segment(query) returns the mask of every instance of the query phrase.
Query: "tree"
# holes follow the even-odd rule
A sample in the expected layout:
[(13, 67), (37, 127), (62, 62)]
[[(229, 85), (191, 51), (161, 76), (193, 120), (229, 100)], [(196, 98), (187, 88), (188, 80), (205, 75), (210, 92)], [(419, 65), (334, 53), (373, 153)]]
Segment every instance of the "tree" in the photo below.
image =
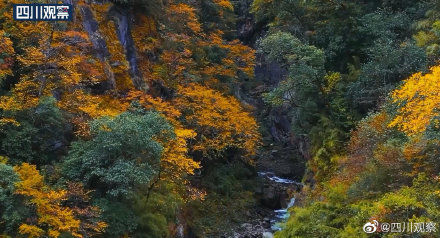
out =
[(127, 198), (138, 189), (147, 188), (152, 180), (157, 174), (161, 156), (163, 152), (163, 144), (175, 136), (172, 127), (158, 114), (154, 112), (130, 111), (121, 114), (113, 118), (106, 117), (93, 121), (91, 125), (91, 140), (81, 140), (74, 142), (68, 156), (63, 164), (64, 170), (64, 175), (70, 180), (83, 182), (87, 188), (96, 190), (102, 196), (107, 196), (110, 198)]
[(433, 66), (428, 74), (416, 73), (414, 74), (405, 81), (401, 87), (393, 91), (391, 95), (394, 103), (398, 106), (398, 112), (395, 118), (390, 124), (390, 126), (396, 126), (401, 130), (409, 135), (413, 135), (424, 132), (431, 123), (437, 128), (439, 124), (438, 117), (438, 110), (440, 103), (439, 91), (437, 86), (440, 82), (440, 66)]
[(171, 123), (174, 128), (175, 138), (170, 140), (165, 144), (160, 163), (161, 163), (161, 168), (160, 170), (162, 175), (160, 179), (168, 180), (168, 181), (176, 183), (184, 183), (180, 181), (188, 175), (194, 174), (194, 170), (200, 168), (200, 164), (194, 161), (189, 155), (189, 146), (188, 142), (194, 139), (197, 135), (194, 130), (189, 129), (183, 126), (183, 125), (179, 120), (182, 114), (181, 113), (172, 102), (162, 100), (162, 99), (153, 97), (140, 91), (131, 91), (126, 99), (138, 103), (148, 110), (156, 110)]
[[(259, 45), (260, 52), (266, 54), (269, 60), (278, 62), (288, 69), (288, 74), (287, 78), (281, 81), (279, 85), (265, 96), (266, 100), (270, 103), (277, 106), (287, 103), (291, 107), (301, 111), (301, 107), (308, 102), (316, 104), (322, 99), (321, 89), (323, 88), (324, 66), (324, 56), (322, 51), (315, 47), (303, 43), (291, 34), (283, 32), (278, 32), (268, 36), (261, 41)], [(300, 122), (294, 119), (295, 124)], [(307, 114), (307, 108), (303, 111)]]
[(0, 166), (0, 185), (1, 183), (0, 192), (0, 216), (2, 221), (0, 224), (0, 230), (4, 233), (11, 235), (17, 234), (18, 228), (23, 219), (28, 215), (26, 210), (27, 209), (23, 208), (22, 200), (18, 198), (15, 194), (15, 184), (20, 180), (18, 174), (14, 170), (12, 166), (6, 164), (7, 160), (6, 157), (0, 157)]
[(21, 110), (3, 111), (0, 115), (5, 118), (14, 118), (14, 122), (4, 124), (0, 126), (0, 153), (10, 157), (10, 163), (16, 165), (26, 162), (41, 165), (46, 164), (58, 160), (67, 142), (67, 136), (68, 132), (67, 123), (62, 111), (56, 105), (55, 99), (51, 97), (44, 97), (39, 100), (39, 104), (34, 107)]
[(426, 55), (423, 49), (415, 45), (413, 41), (407, 39), (410, 33), (407, 26), (413, 21), (410, 15), (404, 12), (390, 14), (383, 11), (378, 11), (373, 13), (363, 16), (359, 34), (363, 35), (369, 39), (369, 45), (363, 49), (364, 53), (367, 57), (364, 62), (360, 67), (360, 73), (359, 78), (355, 81), (350, 83), (347, 95), (352, 98), (353, 104), (360, 111), (364, 113), (368, 110), (386, 101), (386, 96), (402, 79), (407, 77), (416, 72), (425, 70), (427, 66), (427, 60)]
[(6, 76), (14, 74), (13, 73), (11, 68), (15, 60), (15, 51), (13, 47), (12, 42), (5, 31), (1, 30), (0, 31), (0, 50), (2, 53), (0, 60), (0, 84), (4, 80)]
[(43, 176), (40, 175), (36, 167), (27, 163), (23, 163), (22, 165), (13, 167), (15, 171), (19, 176), (20, 180), (16, 184), (16, 189), (14, 193), (29, 197), (27, 204), (36, 207), (36, 219), (29, 219), (30, 223), (22, 223), (19, 228), (19, 233), (31, 237), (39, 237), (45, 235), (52, 237), (58, 237), (63, 233), (67, 232), (76, 237), (82, 237), (79, 233), (80, 221), (75, 218), (72, 210), (61, 206), (61, 202), (65, 199), (66, 194), (66, 190), (54, 190), (45, 185)]
[(183, 118), (183, 124), (187, 127), (192, 129), (197, 133), (196, 142), (191, 149), (198, 151), (206, 155), (215, 155), (219, 153), (224, 152), (228, 149), (237, 149), (243, 151), (245, 155), (254, 155), (258, 146), (260, 138), (258, 131), (258, 126), (255, 120), (240, 104), (237, 99), (231, 96), (224, 96), (220, 93), (214, 90), (195, 84), (191, 84), (185, 87), (179, 87), (179, 91), (180, 97), (175, 100), (176, 106), (182, 113)]

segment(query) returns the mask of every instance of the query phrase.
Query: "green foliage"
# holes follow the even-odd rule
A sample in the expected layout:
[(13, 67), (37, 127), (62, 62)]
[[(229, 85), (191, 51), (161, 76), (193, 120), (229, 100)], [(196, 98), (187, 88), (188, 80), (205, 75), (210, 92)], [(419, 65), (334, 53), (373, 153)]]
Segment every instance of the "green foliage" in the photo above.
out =
[(198, 201), (192, 201), (188, 206), (186, 219), (195, 234), (201, 237), (216, 237), (230, 230), (234, 224), (240, 224), (246, 222), (246, 211), (250, 208), (256, 205), (256, 200), (253, 193), (255, 186), (255, 178), (254, 172), (243, 163), (236, 161), (230, 164), (222, 164), (218, 163), (210, 164), (206, 171), (206, 175), (202, 177), (202, 185), (209, 192), (202, 203)]
[(321, 117), (315, 126), (312, 127), (308, 134), (310, 138), (312, 146), (311, 151), (313, 154), (312, 160), (309, 161), (309, 166), (315, 173), (315, 177), (321, 181), (325, 181), (331, 174), (336, 171), (336, 163), (335, 159), (340, 155), (343, 150), (343, 142), (347, 135), (342, 128), (328, 117), (322, 116)]
[(315, 47), (303, 43), (297, 38), (290, 33), (278, 32), (265, 37), (259, 44), (260, 52), (265, 54), (269, 60), (278, 62), (288, 69), (288, 75), (286, 79), (281, 81), (279, 85), (265, 96), (266, 101), (273, 105), (278, 106), (286, 104), (292, 107), (293, 123), (294, 130), (299, 133), (303, 133), (309, 131), (310, 127), (307, 123), (313, 125), (313, 122), (317, 120), (317, 114), (322, 103), (321, 89), (324, 75), (324, 57), (323, 52)]
[(97, 199), (96, 204), (98, 206), (102, 209), (102, 216), (104, 220), (108, 225), (106, 232), (106, 237), (120, 237), (126, 234), (132, 233), (137, 227), (137, 219), (130, 205), (130, 201), (125, 201), (121, 202), (117, 201), (110, 201), (104, 198), (102, 199)]
[(169, 228), (169, 224), (179, 224), (178, 215), (183, 203), (182, 198), (171, 191), (178, 188), (176, 185), (164, 182), (161, 182), (148, 196), (137, 194), (134, 200), (133, 208), (136, 216), (138, 225), (134, 237), (166, 237), (170, 235)]
[(305, 208), (294, 208), (292, 212), (294, 214), (293, 218), (288, 221), (285, 226), (285, 229), (276, 233), (275, 238), (285, 237), (289, 238), (298, 237), (336, 237), (341, 231), (348, 220), (350, 213), (352, 213), (351, 209), (347, 207), (339, 205), (331, 205), (326, 203), (316, 202)]
[(0, 226), (0, 231), (4, 232), (7, 234), (16, 234), (17, 231), (20, 224), (26, 216), (26, 211), (20, 203), (21, 201), (18, 196), (14, 195), (15, 189), (15, 183), (19, 181), (19, 177), (18, 176), (13, 169), (13, 167), (1, 162), (0, 163), (0, 215), (1, 219)]
[(435, 61), (439, 59), (440, 53), (440, 23), (438, 19), (440, 14), (440, 7), (437, 1), (431, 0), (426, 2), (426, 6), (425, 17), (416, 22), (415, 25), (417, 32), (413, 36), (418, 46), (424, 48), (430, 60)]
[(424, 50), (416, 45), (411, 41), (406, 39), (410, 34), (407, 26), (411, 24), (411, 18), (408, 14), (402, 13), (389, 14), (383, 11), (380, 11), (363, 16), (359, 32), (367, 38), (370, 45), (363, 49), (367, 58), (365, 63), (361, 66), (359, 79), (349, 85), (349, 94), (354, 105), (360, 107), (359, 109), (364, 112), (378, 104), (383, 102), (387, 94), (396, 86), (398, 82), (416, 72), (425, 70), (427, 67), (427, 59)]
[(99, 192), (114, 197), (127, 197), (134, 191), (148, 185), (153, 177), (159, 172), (159, 160), (162, 154), (163, 148), (161, 142), (165, 142), (169, 139), (174, 137), (171, 126), (156, 112), (129, 111), (113, 118), (104, 117), (93, 121), (91, 125), (92, 140), (81, 140), (74, 142), (68, 156), (63, 164), (65, 176), (70, 179), (83, 182), (88, 187), (94, 189)]
[(243, 191), (252, 191), (254, 186), (253, 173), (251, 169), (247, 168), (245, 164), (236, 161), (229, 165), (215, 164), (209, 166), (206, 171), (207, 175), (202, 182), (203, 187), (204, 187), (227, 198), (230, 198), (239, 195)]
[(0, 125), (0, 153), (9, 156), (11, 164), (19, 164), (22, 162), (30, 162), (41, 165), (48, 164), (52, 161), (57, 160), (64, 147), (66, 140), (66, 134), (69, 130), (66, 127), (66, 122), (61, 111), (56, 105), (55, 99), (51, 97), (41, 99), (38, 105), (34, 108), (27, 109), (20, 111), (4, 111), (1, 115), (14, 118), (19, 123), (9, 123), (4, 125)]
[(289, 105), (293, 132), (302, 135), (307, 135), (310, 139), (312, 146), (311, 150), (313, 158), (308, 164), (316, 174), (317, 178), (323, 179), (335, 170), (333, 158), (342, 152), (343, 142), (348, 137), (347, 133), (353, 125), (351, 121), (354, 116), (350, 111), (344, 95), (347, 81), (338, 73), (325, 74), (325, 67), (324, 52), (313, 46), (303, 43), (297, 38), (289, 33), (278, 32), (270, 35), (263, 39), (259, 44), (260, 50), (269, 60), (278, 62), (289, 70), (286, 79), (280, 82), (277, 88), (265, 95), (266, 100), (274, 106)]

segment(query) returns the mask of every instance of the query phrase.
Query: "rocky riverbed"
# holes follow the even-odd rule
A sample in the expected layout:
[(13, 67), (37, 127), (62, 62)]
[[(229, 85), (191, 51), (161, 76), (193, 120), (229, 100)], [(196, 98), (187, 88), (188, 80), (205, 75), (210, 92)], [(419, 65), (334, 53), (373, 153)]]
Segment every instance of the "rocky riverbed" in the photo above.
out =
[(272, 172), (266, 171), (262, 171), (257, 173), (261, 182), (261, 183), (256, 192), (259, 197), (262, 206), (254, 209), (251, 215), (252, 219), (236, 228), (224, 237), (237, 238), (268, 238), (273, 237), (273, 233), (283, 228), (281, 224), (288, 219), (289, 215), (288, 209), (293, 206), (295, 201), (294, 194), (302, 189), (302, 184), (291, 179), (278, 177)]

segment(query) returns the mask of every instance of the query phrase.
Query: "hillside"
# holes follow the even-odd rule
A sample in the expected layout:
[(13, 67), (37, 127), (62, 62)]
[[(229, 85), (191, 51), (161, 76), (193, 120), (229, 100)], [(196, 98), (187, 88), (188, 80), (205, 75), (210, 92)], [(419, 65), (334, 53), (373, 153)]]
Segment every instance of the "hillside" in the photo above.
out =
[[(307, 0), (197, 0), (193, 1), (129, 0), (26, 0), (0, 0), (0, 237), (177, 237), (181, 238), (222, 237), (440, 237), (440, 190), (438, 161), (440, 150), (439, 118), (440, 98), (440, 2), (436, 0)], [(72, 21), (19, 21), (13, 14), (14, 4), (64, 4), (72, 7)]]

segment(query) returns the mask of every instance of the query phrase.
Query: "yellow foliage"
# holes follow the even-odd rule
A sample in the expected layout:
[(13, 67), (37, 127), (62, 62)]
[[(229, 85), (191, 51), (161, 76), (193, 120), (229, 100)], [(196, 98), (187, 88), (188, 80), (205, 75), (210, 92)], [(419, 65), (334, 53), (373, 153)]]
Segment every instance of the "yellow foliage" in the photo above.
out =
[(233, 10), (234, 10), (232, 3), (228, 0), (214, 0), (214, 3), (221, 7), (232, 11)]
[(328, 72), (324, 77), (324, 81), (325, 79), (326, 84), (323, 89), (324, 92), (328, 94), (329, 93), (333, 90), (336, 85), (341, 79), (341, 74), (338, 72)]
[(53, 88), (53, 84), (47, 84), (45, 88), (42, 85), (30, 80), (23, 80), (16, 84), (12, 91), (12, 96), (0, 96), (0, 108), (4, 110), (9, 110), (13, 111), (17, 110), (21, 110), (37, 106), (40, 96), (49, 95), (51, 90)]
[(15, 126), (20, 126), (20, 123), (13, 118), (0, 118), (0, 126), (8, 124), (11, 124)]
[[(392, 93), (393, 102), (399, 106), (398, 113), (394, 120), (389, 125), (390, 127), (397, 126), (397, 128), (409, 135), (413, 135), (424, 132), (429, 124), (431, 123), (435, 116), (439, 115), (440, 101), (440, 66), (435, 66), (431, 68), (431, 72), (426, 74), (418, 73), (413, 74), (409, 79), (405, 80), (403, 85), (398, 89), (394, 90)], [(435, 118), (434, 125), (438, 126), (438, 120)]]
[(192, 57), (192, 52), (188, 49), (184, 49), (182, 53), (175, 50), (164, 50), (161, 56), (162, 63), (154, 67), (153, 76), (165, 83), (165, 86), (176, 88), (178, 84), (183, 83), (187, 78), (188, 73), (192, 75), (198, 75), (197, 67)]
[(89, 130), (88, 123), (90, 119), (95, 119), (104, 116), (116, 116), (124, 111), (128, 108), (129, 104), (120, 100), (109, 95), (94, 95), (88, 94), (82, 90), (76, 90), (72, 92), (68, 92), (64, 93), (61, 99), (58, 103), (58, 106), (62, 109), (73, 114), (75, 116), (72, 121), (75, 126), (75, 134), (87, 137), (89, 134)]
[(7, 34), (2, 30), (0, 30), (0, 49), (1, 55), (0, 59), (2, 60), (0, 64), (0, 80), (6, 76), (8, 75), (12, 75), (12, 72), (11, 67), (14, 61), (15, 51), (13, 47), (12, 42), (5, 34)]
[(44, 230), (36, 226), (25, 224), (21, 224), (19, 228), (19, 233), (25, 235), (26, 235), (30, 238), (39, 237), (43, 236), (45, 232), (44, 231)]
[(98, 23), (99, 30), (105, 41), (110, 54), (111, 68), (114, 74), (116, 81), (116, 89), (123, 91), (133, 88), (133, 85), (129, 73), (129, 64), (125, 56), (125, 51), (118, 38), (116, 29), (114, 24), (107, 16), (108, 9), (112, 7), (112, 3), (107, 3), (103, 4), (99, 3), (100, 4), (91, 4), (91, 7), (94, 12), (94, 15)]
[(197, 135), (194, 131), (187, 129), (176, 128), (175, 130), (176, 138), (165, 145), (165, 149), (161, 161), (162, 165), (166, 180), (167, 179), (173, 181), (182, 177), (182, 175), (190, 174), (194, 174), (194, 170), (200, 168), (200, 163), (196, 162), (191, 158), (187, 156), (188, 151), (187, 140), (193, 139)]
[(127, 96), (126, 100), (131, 101), (136, 100), (147, 109), (153, 109), (158, 111), (159, 112), (169, 121), (175, 126), (177, 126), (181, 127), (181, 125), (178, 119), (181, 115), (181, 112), (171, 103), (167, 101), (162, 100), (162, 99), (157, 97), (155, 98), (141, 91), (130, 91)]
[(258, 126), (251, 114), (245, 111), (237, 99), (231, 96), (225, 96), (216, 91), (197, 84), (189, 84), (187, 87), (181, 86), (178, 91), (180, 95), (175, 101), (176, 106), (184, 115), (186, 123), (185, 124), (196, 131), (198, 135), (197, 142), (194, 146), (194, 149), (204, 152), (212, 151), (222, 151), (230, 147), (233, 147), (244, 150), (249, 156), (255, 153), (260, 141), (260, 135), (258, 131)]
[(254, 74), (255, 60), (255, 50), (242, 44), (237, 39), (229, 42), (222, 39), (223, 31), (218, 30), (213, 32), (208, 36), (208, 40), (201, 40), (197, 43), (199, 47), (211, 47), (215, 46), (221, 48), (226, 52), (226, 56), (222, 59), (220, 64), (215, 64), (208, 62), (204, 66), (199, 66), (202, 74), (206, 79), (207, 85), (208, 85), (214, 88), (221, 88), (222, 86), (217, 79), (221, 77), (238, 78), (239, 72), (243, 72), (248, 78), (253, 78)]
[(2, 156), (0, 156), (0, 164), (6, 164), (8, 161), (8, 157)]
[(39, 48), (32, 46), (25, 49), (25, 55), (23, 56), (19, 56), (18, 58), (22, 64), (26, 66), (30, 66), (35, 64), (39, 64), (43, 62), (44, 61), (46, 57), (45, 56)]
[(151, 76), (153, 69), (153, 64), (150, 60), (150, 55), (154, 52), (159, 49), (161, 43), (158, 37), (157, 29), (155, 20), (151, 17), (146, 16), (142, 14), (136, 14), (135, 21), (131, 32), (133, 37), (134, 42), (139, 56), (138, 59), (138, 64), (139, 68), (142, 73), (145, 80), (149, 83), (148, 81), (151, 80)]
[[(68, 232), (77, 237), (83, 237), (78, 232), (80, 221), (75, 218), (71, 209), (67, 208), (61, 206), (61, 202), (65, 199), (66, 192), (63, 190), (53, 190), (44, 184), (44, 178), (39, 173), (35, 166), (25, 163), (20, 166), (15, 166), (14, 169), (20, 178), (20, 181), (16, 183), (16, 193), (30, 198), (29, 203), (35, 206), (38, 219), (37, 224), (22, 224), (19, 230), (20, 234), (32, 237), (37, 237), (45, 233), (50, 237), (58, 237), (61, 232)], [(48, 230), (44, 232), (43, 228), (47, 228)]]
[(183, 26), (183, 29), (179, 29), (185, 32), (189, 31), (194, 34), (200, 34), (202, 30), (201, 25), (198, 21), (196, 13), (194, 8), (188, 5), (183, 3), (178, 3), (180, 4), (170, 4), (170, 5), (167, 10), (168, 10), (168, 14), (170, 17), (170, 21), (174, 23), (179, 23), (178, 26), (181, 27)]
[(194, 139), (196, 137), (196, 133), (190, 129), (183, 128), (182, 124), (178, 120), (182, 113), (170, 102), (164, 101), (159, 98), (154, 98), (151, 96), (140, 91), (131, 91), (126, 100), (136, 100), (147, 109), (153, 109), (161, 113), (166, 119), (172, 123), (175, 129), (176, 138), (165, 145), (165, 149), (161, 159), (161, 164), (162, 170), (165, 176), (163, 178), (175, 182), (180, 179), (183, 175), (194, 174), (194, 170), (200, 168), (200, 164), (188, 156), (188, 148), (187, 141)]
[(128, 107), (128, 103), (121, 102), (121, 101), (108, 95), (93, 95), (85, 93), (83, 90), (76, 90), (70, 93), (65, 93), (61, 99), (58, 104), (59, 107), (69, 112), (80, 115), (85, 114), (92, 118), (96, 118), (104, 116), (115, 116), (125, 111)]

